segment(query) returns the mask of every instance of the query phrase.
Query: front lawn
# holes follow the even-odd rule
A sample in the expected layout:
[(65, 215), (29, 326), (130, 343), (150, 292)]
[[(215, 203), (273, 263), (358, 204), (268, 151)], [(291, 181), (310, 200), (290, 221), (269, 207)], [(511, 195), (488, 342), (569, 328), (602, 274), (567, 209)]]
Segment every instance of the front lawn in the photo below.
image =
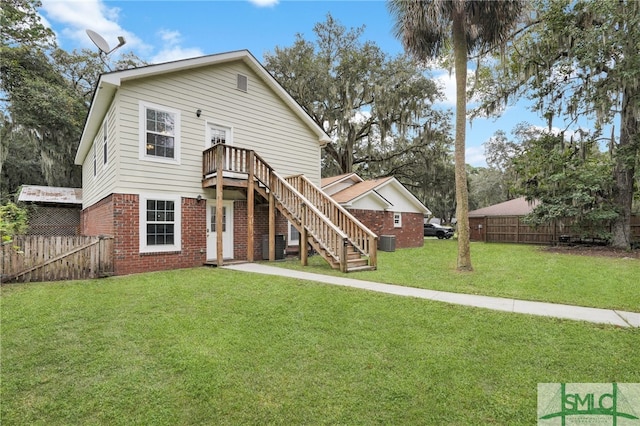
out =
[[(378, 270), (350, 273), (347, 277), (371, 281), (462, 293), (494, 296), (624, 310), (640, 312), (640, 260), (633, 258), (615, 258), (592, 256), (581, 256), (549, 252), (542, 247), (527, 245), (489, 243), (471, 243), (471, 252), (474, 271), (470, 273), (456, 272), (457, 240), (425, 239), (423, 248), (398, 249), (394, 252), (378, 252)], [(292, 259), (272, 265), (325, 274), (343, 275), (338, 271), (332, 270), (320, 256), (311, 256), (308, 267), (301, 267), (298, 260)]]
[[(534, 424), (536, 420), (536, 386), (542, 382), (640, 382), (640, 330), (504, 313), (282, 278), (203, 268), (86, 281), (2, 286), (1, 300), (1, 424), (14, 425), (119, 424), (123, 425), (228, 424)], [(476, 249), (477, 265), (484, 263)]]

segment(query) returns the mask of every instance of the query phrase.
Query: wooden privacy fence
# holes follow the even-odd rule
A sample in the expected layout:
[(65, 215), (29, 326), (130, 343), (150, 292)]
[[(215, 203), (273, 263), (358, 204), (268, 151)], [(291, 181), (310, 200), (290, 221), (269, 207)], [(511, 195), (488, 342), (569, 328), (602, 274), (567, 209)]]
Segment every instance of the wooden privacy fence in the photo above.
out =
[(113, 238), (101, 236), (27, 236), (15, 236), (13, 241), (2, 243), (0, 255), (0, 279), (1, 283), (14, 282), (27, 282), (84, 279), (108, 276), (113, 274)]
[[(495, 242), (521, 243), (530, 244), (553, 244), (565, 241), (582, 241), (589, 242), (591, 239), (586, 239), (574, 234), (571, 230), (571, 227), (558, 221), (551, 224), (534, 227), (523, 223), (523, 216), (486, 216), (482, 217), (469, 217), (471, 235), (471, 239), (476, 241)], [(640, 241), (640, 216), (635, 215), (631, 217), (631, 230), (632, 240)], [(596, 241), (595, 237), (592, 241)]]

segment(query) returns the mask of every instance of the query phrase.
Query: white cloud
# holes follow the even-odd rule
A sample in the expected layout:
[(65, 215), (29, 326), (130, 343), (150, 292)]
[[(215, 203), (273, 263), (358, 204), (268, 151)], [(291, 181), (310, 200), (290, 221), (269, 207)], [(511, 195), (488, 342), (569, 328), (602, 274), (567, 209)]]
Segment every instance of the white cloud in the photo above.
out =
[(127, 49), (132, 50), (138, 49), (137, 55), (144, 54), (149, 48), (135, 34), (123, 29), (117, 22), (120, 12), (119, 8), (108, 8), (103, 1), (97, 0), (76, 1), (42, 0), (42, 10), (46, 16), (47, 23), (54, 21), (63, 25), (60, 34), (73, 40), (82, 47), (95, 49), (86, 33), (86, 29), (94, 30), (102, 36), (112, 48), (118, 44), (118, 36), (123, 36), (127, 42)]
[[(448, 107), (455, 106), (456, 102), (456, 87), (455, 72), (450, 73), (446, 70), (437, 70), (434, 79), (440, 88), (441, 88), (445, 98), (439, 102), (443, 105)], [(469, 83), (473, 77), (475, 72), (474, 70), (468, 69), (467, 72), (467, 82)]]
[[(591, 134), (590, 130), (585, 128), (579, 127), (576, 129), (561, 129), (557, 127), (553, 126), (550, 133), (556, 136), (563, 134), (564, 140), (570, 141), (572, 137), (577, 140), (579, 140)], [(549, 132), (548, 127), (540, 126), (536, 125), (532, 125), (528, 128), (535, 134), (548, 134)]]
[(272, 7), (278, 4), (280, 0), (249, 0), (249, 2), (259, 7)]
[(352, 117), (349, 121), (352, 123), (355, 123), (360, 124), (364, 123), (371, 118), (371, 112), (369, 111), (355, 111), (354, 115)]
[(182, 39), (180, 31), (163, 29), (158, 32), (158, 35), (164, 44), (160, 51), (153, 56), (150, 60), (150, 63), (159, 63), (172, 61), (194, 57), (201, 56), (204, 54), (199, 48), (187, 48), (180, 46)]
[[(69, 0), (42, 0), (42, 6), (43, 18), (44, 22), (56, 22), (63, 29), (58, 29), (59, 34), (76, 42), (82, 48), (96, 49), (86, 33), (86, 29), (90, 29), (101, 35), (113, 49), (118, 43), (118, 37), (123, 36), (127, 43), (123, 51), (132, 51), (139, 57), (151, 63), (165, 62), (203, 55), (202, 49), (194, 47), (183, 47), (181, 33), (177, 31), (164, 29), (157, 32), (163, 45), (156, 48), (144, 42), (135, 33), (125, 30), (118, 22), (121, 9), (114, 7), (108, 7), (104, 0), (85, 0), (81, 1)], [(268, 0), (261, 0), (264, 4)]]
[(198, 48), (185, 48), (178, 46), (170, 47), (164, 48), (150, 59), (150, 64), (158, 63), (174, 61), (182, 59), (190, 58), (194, 57), (203, 56), (203, 52)]
[(180, 43), (181, 39), (181, 35), (179, 31), (175, 30), (163, 30), (165, 29), (158, 31), (158, 34), (162, 40), (166, 43), (174, 45)]
[(465, 162), (475, 167), (480, 167), (478, 166), (486, 167), (486, 160), (483, 146), (467, 146), (465, 150)]

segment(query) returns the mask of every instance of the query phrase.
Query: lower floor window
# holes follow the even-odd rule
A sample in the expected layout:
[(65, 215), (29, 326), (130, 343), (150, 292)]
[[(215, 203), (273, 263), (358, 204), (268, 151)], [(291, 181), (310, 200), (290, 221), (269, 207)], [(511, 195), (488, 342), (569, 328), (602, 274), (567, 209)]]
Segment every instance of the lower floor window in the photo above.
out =
[(396, 212), (393, 217), (394, 223), (394, 227), (398, 228), (401, 227), (402, 227), (402, 217), (401, 213)]
[(147, 224), (147, 245), (161, 245), (174, 244), (174, 224), (165, 224), (159, 225)]
[(140, 215), (141, 221), (140, 226), (141, 232), (140, 239), (141, 243), (140, 252), (167, 251), (171, 251), (180, 250), (180, 197), (154, 196), (141, 196), (140, 205)]
[(299, 242), (300, 236), (299, 232), (292, 223), (288, 223), (289, 226), (288, 245), (294, 246), (299, 245)]

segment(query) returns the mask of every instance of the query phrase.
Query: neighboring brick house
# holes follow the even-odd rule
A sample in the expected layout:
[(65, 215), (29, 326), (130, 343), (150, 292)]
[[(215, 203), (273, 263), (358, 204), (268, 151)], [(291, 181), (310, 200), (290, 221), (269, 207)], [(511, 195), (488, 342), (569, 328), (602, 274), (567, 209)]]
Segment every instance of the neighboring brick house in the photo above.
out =
[[(369, 254), (371, 243), (340, 229), (323, 218), (302, 220), (300, 206), (314, 204), (301, 191), (320, 192), (321, 149), (331, 139), (248, 51), (243, 50), (106, 73), (98, 80), (74, 162), (82, 166), (83, 196), (81, 227), (83, 235), (110, 235), (114, 237), (114, 270), (119, 274), (197, 266), (207, 263), (221, 264), (226, 261), (263, 259), (264, 241), (268, 241), (268, 258), (278, 258), (276, 238), (287, 234), (287, 221), (291, 221), (308, 239), (309, 244), (321, 253), (333, 267), (346, 271), (365, 264), (375, 267), (375, 253)], [(303, 176), (295, 180), (305, 187), (294, 188), (282, 176)], [(303, 214), (321, 216), (311, 208)], [(354, 247), (350, 254), (343, 250), (349, 243)], [(364, 259), (354, 259), (353, 251), (359, 252)]]
[(421, 247), (424, 243), (423, 230), (425, 216), (432, 213), (421, 202), (394, 177), (388, 177), (371, 180), (364, 180), (355, 173), (350, 173), (323, 179), (321, 184), (323, 191), (344, 207), (360, 221), (379, 236), (391, 235), (395, 236), (395, 248)]

